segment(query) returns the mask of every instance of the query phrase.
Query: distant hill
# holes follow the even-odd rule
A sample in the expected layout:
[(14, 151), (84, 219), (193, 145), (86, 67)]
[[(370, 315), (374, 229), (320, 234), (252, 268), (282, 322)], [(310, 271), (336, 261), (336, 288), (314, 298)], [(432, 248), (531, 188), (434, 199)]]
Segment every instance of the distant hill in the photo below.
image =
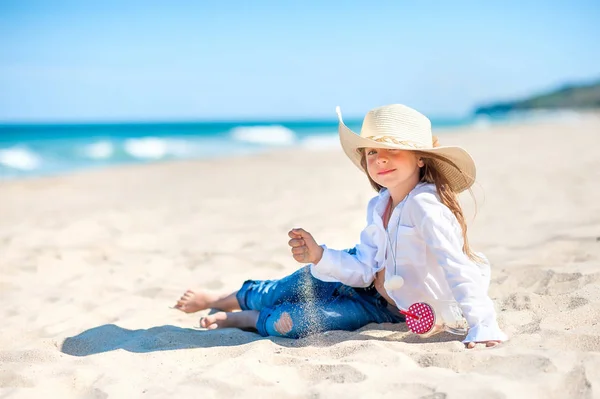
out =
[(549, 109), (589, 109), (600, 108), (600, 81), (591, 84), (577, 85), (568, 85), (553, 91), (538, 95), (525, 99), (514, 101), (494, 103), (477, 107), (475, 110), (475, 115), (485, 115), (498, 114), (516, 111), (521, 111)]

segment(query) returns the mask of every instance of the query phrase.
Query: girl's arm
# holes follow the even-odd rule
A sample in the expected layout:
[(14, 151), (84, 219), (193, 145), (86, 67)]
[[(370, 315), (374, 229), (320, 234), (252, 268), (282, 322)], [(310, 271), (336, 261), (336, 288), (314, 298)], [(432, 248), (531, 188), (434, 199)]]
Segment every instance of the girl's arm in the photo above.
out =
[(318, 279), (329, 282), (340, 282), (346, 285), (354, 287), (368, 287), (374, 280), (375, 269), (374, 260), (377, 249), (369, 242), (368, 234), (364, 230), (361, 234), (361, 242), (350, 250), (336, 250), (328, 248), (324, 245), (320, 246), (324, 249), (322, 259), (317, 264), (311, 264), (310, 269), (313, 276)]
[(448, 283), (456, 300), (461, 308), (470, 328), (467, 336), (463, 342), (506, 341), (507, 337), (500, 329), (497, 323), (494, 305), (487, 292), (487, 284), (478, 265), (469, 258), (463, 251), (463, 241), (461, 228), (452, 212), (431, 193), (423, 193), (415, 197), (415, 225), (422, 235), (427, 245), (444, 271)]
[(326, 282), (340, 282), (346, 285), (357, 287), (367, 287), (373, 282), (376, 268), (376, 262), (375, 260), (377, 249), (373, 239), (374, 226), (371, 226), (373, 209), (377, 199), (376, 197), (369, 202), (367, 209), (367, 227), (361, 232), (360, 239), (360, 243), (350, 250), (334, 250), (322, 245), (323, 250), (323, 254), (321, 259), (310, 267), (311, 272), (314, 277)]

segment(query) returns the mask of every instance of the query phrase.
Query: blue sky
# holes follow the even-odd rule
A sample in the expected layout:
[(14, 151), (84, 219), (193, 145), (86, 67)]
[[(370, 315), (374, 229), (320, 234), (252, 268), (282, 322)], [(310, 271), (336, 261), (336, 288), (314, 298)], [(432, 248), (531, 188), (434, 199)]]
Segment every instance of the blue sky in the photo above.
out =
[(340, 104), (346, 116), (361, 116), (372, 107), (395, 102), (408, 104), (431, 116), (456, 116), (468, 114), (476, 104), (501, 99), (511, 99), (566, 83), (600, 79), (600, 3), (596, 1), (511, 1), (495, 2), (473, 1), (271, 1), (52, 1), (0, 0), (0, 121), (80, 121), (335, 118), (334, 107)]

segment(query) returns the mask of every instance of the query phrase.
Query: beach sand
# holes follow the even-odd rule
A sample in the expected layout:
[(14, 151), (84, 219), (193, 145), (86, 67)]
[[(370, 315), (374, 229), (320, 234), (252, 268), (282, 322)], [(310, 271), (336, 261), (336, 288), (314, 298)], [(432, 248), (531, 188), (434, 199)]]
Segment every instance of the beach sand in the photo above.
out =
[(298, 225), (313, 233), (317, 241), (339, 249), (354, 246), (364, 225), (367, 201), (374, 195), (366, 179), (338, 149), (323, 151), (288, 150), (253, 157), (122, 167), (63, 176), (0, 183), (0, 398), (155, 398), (178, 397), (219, 398), (248, 397), (263, 398), (600, 398), (600, 117), (591, 115), (581, 119), (441, 132), (441, 144), (462, 144), (478, 162), (478, 182), (472, 191), (478, 203), (477, 216), (469, 194), (461, 195), (469, 219), (471, 247), (486, 254), (494, 265), (490, 295), (495, 301), (500, 324), (511, 340), (497, 348), (465, 350), (458, 336), (440, 335), (425, 340), (408, 332), (405, 325), (372, 324), (353, 332), (335, 331), (298, 340), (259, 337), (256, 333), (232, 329), (206, 331), (195, 328), (202, 313), (189, 315), (170, 308), (187, 287), (235, 291), (245, 279), (279, 278), (301, 267), (289, 254), (287, 230)]

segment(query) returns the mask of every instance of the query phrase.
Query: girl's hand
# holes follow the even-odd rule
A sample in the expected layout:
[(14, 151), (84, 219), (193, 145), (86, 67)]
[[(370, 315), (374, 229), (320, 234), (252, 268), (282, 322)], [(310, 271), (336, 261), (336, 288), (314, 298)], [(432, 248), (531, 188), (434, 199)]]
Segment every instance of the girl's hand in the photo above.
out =
[(470, 342), (466, 343), (465, 346), (467, 349), (471, 349), (475, 347), (477, 343), (485, 344), (487, 348), (488, 347), (493, 347), (498, 345), (503, 341), (493, 340), (489, 340), (491, 341), (486, 341)]
[(301, 263), (311, 263), (316, 264), (321, 260), (324, 249), (318, 245), (311, 234), (300, 228), (295, 228), (288, 232), (288, 236), (291, 238), (288, 243), (292, 249), (291, 251), (295, 260)]

